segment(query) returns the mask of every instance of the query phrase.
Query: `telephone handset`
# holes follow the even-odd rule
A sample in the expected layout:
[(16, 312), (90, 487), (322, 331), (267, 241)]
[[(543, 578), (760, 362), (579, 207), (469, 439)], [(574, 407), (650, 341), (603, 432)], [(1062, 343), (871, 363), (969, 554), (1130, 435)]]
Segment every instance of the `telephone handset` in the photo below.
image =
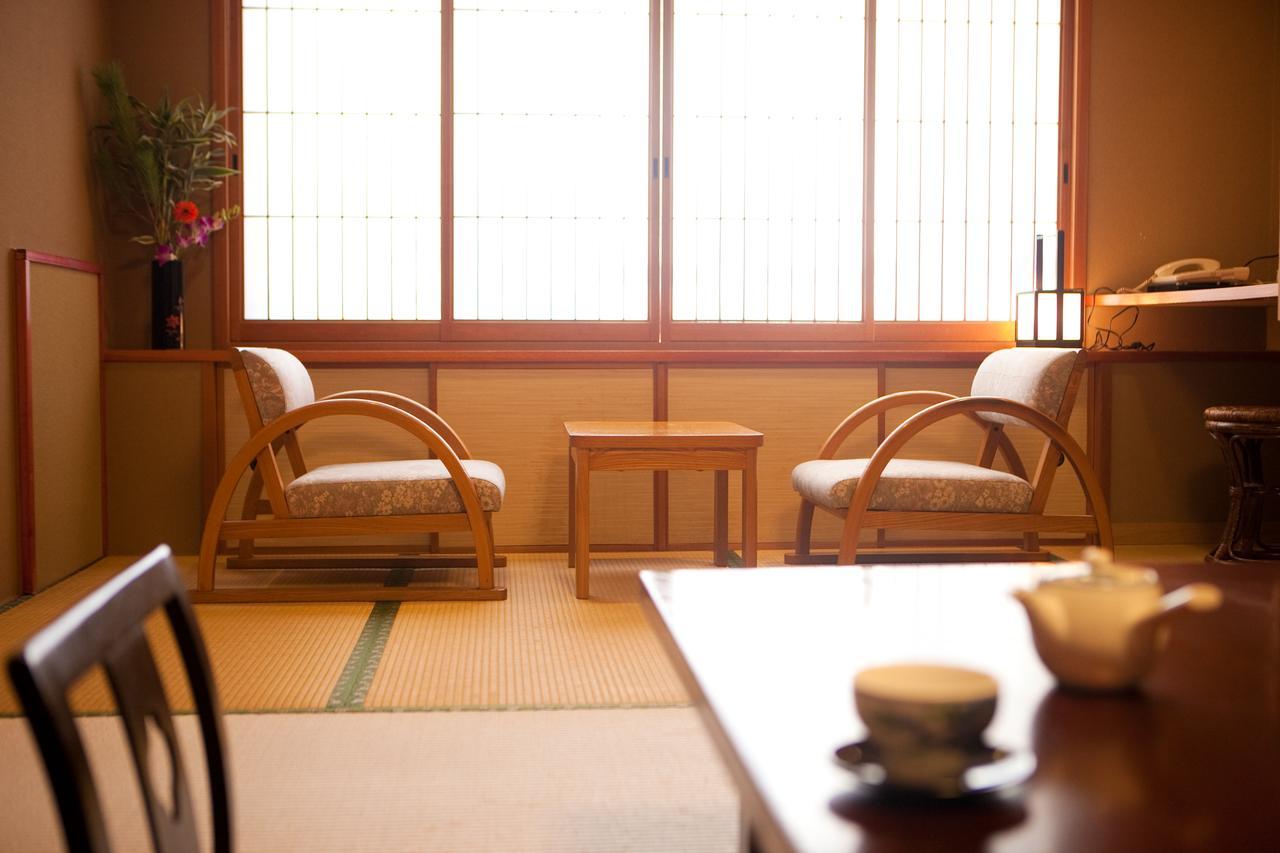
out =
[(1158, 267), (1150, 277), (1135, 288), (1122, 289), (1118, 292), (1139, 292), (1147, 290), (1170, 290), (1229, 285), (1248, 281), (1250, 272), (1248, 267), (1222, 268), (1219, 260), (1208, 258), (1187, 258), (1169, 262)]
[[(1169, 262), (1157, 267), (1152, 277), (1157, 281), (1166, 280), (1189, 280), (1197, 273), (1213, 272), (1221, 269), (1221, 263), (1215, 259), (1205, 258), (1188, 258)], [(1178, 279), (1180, 275), (1188, 278)]]

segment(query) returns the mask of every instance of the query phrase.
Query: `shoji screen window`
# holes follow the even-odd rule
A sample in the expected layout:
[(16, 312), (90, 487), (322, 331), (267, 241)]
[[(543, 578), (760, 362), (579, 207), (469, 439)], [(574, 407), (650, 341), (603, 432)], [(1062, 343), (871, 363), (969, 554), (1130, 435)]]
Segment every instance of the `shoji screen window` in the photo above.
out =
[(362, 0), (358, 5), (338, 0), (242, 0), (243, 311), (246, 320), (438, 320), (440, 316), (440, 4), (415, 0)]
[(673, 321), (804, 323), (861, 320), (865, 4), (816, 0), (679, 0), (674, 7), (672, 218), (672, 317)]
[(1012, 321), (1012, 293), (1028, 288), (1035, 233), (1053, 233), (1058, 229), (1060, 0), (876, 0), (875, 57), (874, 232), (874, 318), (878, 321)]
[(457, 320), (648, 321), (650, 293), (650, 16), (650, 0), (461, 0), (454, 6), (453, 215), (453, 318)]

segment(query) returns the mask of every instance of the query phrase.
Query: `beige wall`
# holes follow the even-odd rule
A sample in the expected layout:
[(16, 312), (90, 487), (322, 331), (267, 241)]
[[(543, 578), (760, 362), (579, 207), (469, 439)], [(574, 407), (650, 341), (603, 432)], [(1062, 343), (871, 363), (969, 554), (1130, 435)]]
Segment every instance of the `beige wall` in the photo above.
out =
[(8, 0), (0, 5), (0, 103), (5, 107), (0, 129), (0, 249), (5, 254), (0, 265), (0, 431), (0, 601), (20, 591), (17, 525), (13, 321), (14, 278), (11, 249), (26, 248), (90, 260), (98, 259), (91, 201), (86, 135), (89, 98), (87, 70), (106, 55), (106, 29), (100, 0)]
[[(1231, 266), (1276, 250), (1280, 202), (1277, 130), (1280, 114), (1280, 7), (1274, 0), (1131, 0), (1095, 3), (1092, 8), (1087, 280), (1089, 289), (1131, 287), (1141, 282), (1159, 264), (1183, 257), (1214, 257)], [(1161, 349), (1184, 348), (1263, 347), (1267, 336), (1262, 311), (1187, 310), (1145, 311), (1132, 339), (1155, 341)], [(1270, 278), (1275, 272), (1274, 262), (1257, 270)], [(1107, 312), (1100, 310), (1094, 320), (1105, 320)]]
[[(1231, 266), (1277, 250), (1280, 192), (1280, 5), (1272, 0), (1136, 0), (1101, 2), (1093, 2), (1092, 85), (1090, 96), (1088, 286), (1117, 288), (1138, 284), (1161, 262), (1188, 256), (1214, 257)], [(1204, 432), (1201, 412), (1211, 404), (1258, 402), (1280, 403), (1280, 365), (1175, 362), (1116, 367), (1112, 397), (1112, 505), (1120, 537), (1174, 541), (1217, 536), (1217, 522), (1225, 516), (1225, 473), (1220, 454)], [(1147, 309), (1128, 339), (1155, 343), (1159, 349), (1280, 348), (1276, 322), (1262, 309)], [(1275, 264), (1255, 266), (1255, 272), (1274, 281)], [(1105, 321), (1110, 312), (1099, 310), (1094, 319)]]
[(1120, 541), (1141, 542), (1213, 541), (1219, 535), (1227, 507), (1227, 470), (1219, 447), (1204, 429), (1203, 412), (1209, 406), (1227, 404), (1275, 404), (1280, 401), (1280, 367), (1273, 364), (1184, 362), (1159, 364), (1116, 365), (1112, 369), (1112, 397), (1115, 403), (1111, 419), (1112, 476), (1111, 481), (1111, 507)]
[[(211, 102), (210, 8), (208, 0), (112, 0), (107, 20), (111, 56), (121, 61), (131, 93), (148, 103), (154, 103), (167, 91), (174, 100), (194, 95)], [(121, 231), (105, 244), (108, 334), (111, 345), (120, 348), (149, 348), (149, 253), (142, 247), (127, 241), (132, 231)], [(207, 348), (212, 345), (211, 253), (198, 250), (184, 256), (185, 322), (188, 348)]]

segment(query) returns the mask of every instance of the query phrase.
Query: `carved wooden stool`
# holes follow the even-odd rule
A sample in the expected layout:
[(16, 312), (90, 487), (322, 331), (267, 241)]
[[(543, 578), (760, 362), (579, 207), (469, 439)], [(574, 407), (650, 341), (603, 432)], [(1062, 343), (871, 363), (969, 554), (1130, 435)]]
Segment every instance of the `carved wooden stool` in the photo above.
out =
[(1280, 439), (1280, 406), (1221, 406), (1208, 408), (1204, 413), (1206, 428), (1218, 442), (1227, 464), (1231, 483), (1229, 489), (1230, 503), (1228, 517), (1221, 541), (1207, 558), (1219, 561), (1280, 560), (1280, 547), (1268, 544), (1263, 540), (1262, 530), (1268, 498), (1280, 498), (1280, 484), (1267, 484), (1261, 447), (1267, 439)]

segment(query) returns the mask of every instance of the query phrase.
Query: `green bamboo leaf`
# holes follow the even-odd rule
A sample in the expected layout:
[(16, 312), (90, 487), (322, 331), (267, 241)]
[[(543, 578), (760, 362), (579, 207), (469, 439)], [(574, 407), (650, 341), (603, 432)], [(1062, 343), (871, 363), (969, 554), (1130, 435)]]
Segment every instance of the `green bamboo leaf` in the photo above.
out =
[[(236, 144), (236, 138), (222, 125), (230, 110), (206, 104), (199, 97), (173, 100), (166, 91), (155, 105), (149, 105), (128, 94), (121, 67), (115, 61), (92, 71), (103, 100), (107, 120), (90, 130), (91, 158), (107, 203), (105, 210), (112, 216), (139, 222), (151, 233), (133, 240), (141, 244), (168, 243), (173, 228), (172, 211), (175, 201), (187, 199), (202, 203), (199, 197), (219, 187), (238, 171), (225, 166), (227, 148)], [(238, 214), (238, 209), (221, 212), (225, 220)]]

